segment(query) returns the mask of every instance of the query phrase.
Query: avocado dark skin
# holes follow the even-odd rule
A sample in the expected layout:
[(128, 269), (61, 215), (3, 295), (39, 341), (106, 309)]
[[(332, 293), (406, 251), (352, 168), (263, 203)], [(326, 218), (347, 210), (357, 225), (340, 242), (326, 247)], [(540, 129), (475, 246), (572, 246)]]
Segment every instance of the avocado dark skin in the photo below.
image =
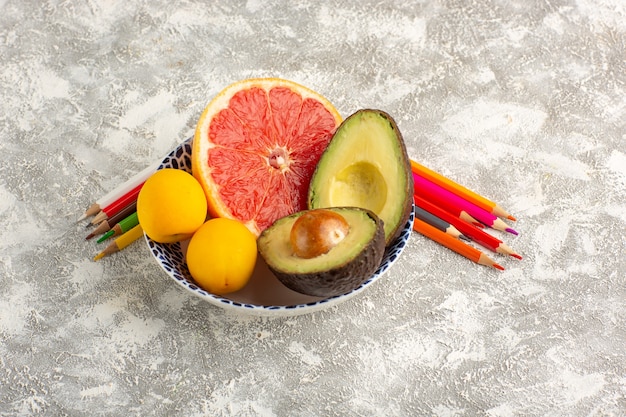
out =
[[(344, 294), (356, 289), (376, 271), (380, 265), (385, 251), (385, 242), (384, 223), (376, 214), (369, 210), (358, 208), (349, 208), (351, 209), (363, 211), (371, 221), (375, 223), (375, 230), (371, 238), (356, 256), (342, 263), (330, 265), (327, 269), (308, 272), (300, 272), (288, 271), (278, 266), (267, 255), (268, 249), (263, 246), (264, 233), (271, 233), (271, 227), (265, 230), (259, 238), (259, 251), (265, 260), (269, 268), (280, 281), (287, 287), (297, 292), (308, 295), (327, 298)], [(336, 208), (340, 210), (346, 208)]]

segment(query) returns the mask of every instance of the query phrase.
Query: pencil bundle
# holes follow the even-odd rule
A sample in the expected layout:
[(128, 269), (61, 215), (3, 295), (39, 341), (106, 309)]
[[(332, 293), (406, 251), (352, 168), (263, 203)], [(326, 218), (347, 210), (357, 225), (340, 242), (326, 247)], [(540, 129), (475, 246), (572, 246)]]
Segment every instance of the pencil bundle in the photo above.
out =
[(516, 231), (507, 224), (505, 220), (516, 221), (514, 217), (499, 205), (440, 174), (414, 161), (410, 161), (414, 182), (414, 197), (415, 213), (414, 230), (476, 263), (504, 271), (504, 268), (480, 249), (481, 247), (497, 254), (507, 255), (517, 259), (523, 258), (502, 241), (484, 229), (491, 229), (517, 235)]
[(78, 222), (93, 216), (88, 225), (95, 227), (86, 237), (86, 241), (100, 235), (102, 236), (96, 242), (101, 243), (113, 238), (113, 241), (94, 257), (96, 261), (107, 255), (120, 251), (138, 239), (144, 234), (139, 222), (136, 210), (139, 192), (147, 179), (156, 171), (158, 164), (153, 164), (137, 174), (92, 204), (78, 220)]

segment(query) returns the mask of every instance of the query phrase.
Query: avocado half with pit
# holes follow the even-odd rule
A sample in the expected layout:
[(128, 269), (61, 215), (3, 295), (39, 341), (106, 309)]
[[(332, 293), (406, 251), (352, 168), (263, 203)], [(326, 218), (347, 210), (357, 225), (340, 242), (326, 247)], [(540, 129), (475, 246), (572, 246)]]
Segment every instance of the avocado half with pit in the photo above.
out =
[(356, 207), (335, 207), (327, 209), (341, 216), (347, 223), (347, 232), (324, 253), (310, 257), (302, 257), (297, 254), (292, 239), (292, 231), (301, 217), (315, 211), (305, 210), (279, 219), (271, 226), (263, 231), (257, 240), (258, 251), (272, 272), (286, 287), (303, 294), (321, 297), (330, 297), (344, 294), (358, 287), (374, 273), (380, 265), (384, 254), (385, 246), (384, 228), (382, 220), (374, 213), (369, 210)]
[(318, 162), (309, 186), (308, 205), (310, 209), (329, 207), (350, 206), (362, 207), (372, 211), (384, 221), (386, 246), (397, 237), (408, 220), (412, 210), (413, 184), (410, 161), (403, 138), (393, 118), (384, 111), (372, 109), (362, 109), (346, 118), (338, 128)]

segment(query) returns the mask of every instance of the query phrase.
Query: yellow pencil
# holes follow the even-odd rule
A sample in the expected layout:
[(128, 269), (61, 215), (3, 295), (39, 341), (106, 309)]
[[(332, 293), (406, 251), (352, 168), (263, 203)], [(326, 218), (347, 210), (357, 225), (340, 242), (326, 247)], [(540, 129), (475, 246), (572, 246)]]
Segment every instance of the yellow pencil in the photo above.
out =
[(414, 173), (430, 181), (451, 192), (496, 216), (514, 221), (516, 220), (514, 217), (496, 203), (478, 194), (455, 182), (432, 170), (412, 160), (411, 161), (411, 168)]
[(96, 261), (107, 255), (109, 255), (119, 251), (123, 249), (139, 238), (143, 235), (143, 231), (142, 226), (138, 224), (127, 232), (123, 234), (115, 240), (100, 253), (94, 257), (94, 261)]

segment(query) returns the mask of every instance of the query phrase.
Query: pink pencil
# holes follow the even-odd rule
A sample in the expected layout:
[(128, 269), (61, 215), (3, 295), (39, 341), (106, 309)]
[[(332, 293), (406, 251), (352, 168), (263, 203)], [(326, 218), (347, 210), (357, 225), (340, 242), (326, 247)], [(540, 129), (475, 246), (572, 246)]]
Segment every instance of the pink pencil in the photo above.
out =
[(507, 232), (515, 235), (519, 234), (515, 230), (511, 228), (503, 221), (496, 216), (458, 196), (453, 193), (414, 173), (413, 173), (415, 193), (419, 195), (425, 199), (433, 202), (438, 201), (445, 201), (450, 204), (467, 213), (474, 218), (485, 225), (494, 229)]

